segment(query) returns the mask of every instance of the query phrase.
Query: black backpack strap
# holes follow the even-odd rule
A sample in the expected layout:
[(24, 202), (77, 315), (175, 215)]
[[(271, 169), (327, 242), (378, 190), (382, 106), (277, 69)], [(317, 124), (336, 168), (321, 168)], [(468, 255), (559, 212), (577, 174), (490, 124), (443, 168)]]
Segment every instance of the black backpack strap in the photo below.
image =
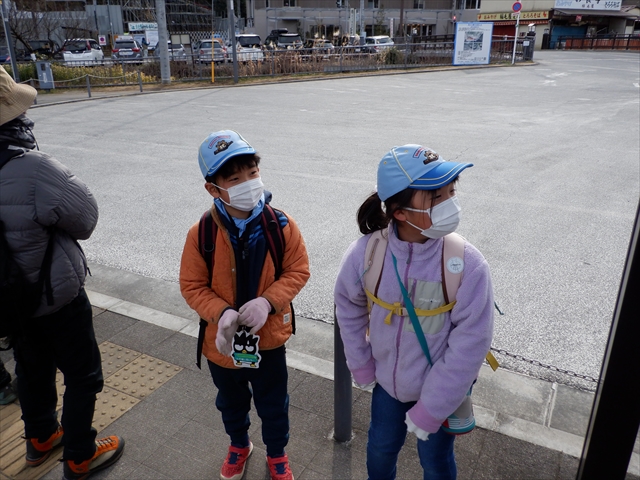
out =
[(267, 242), (267, 246), (275, 266), (275, 276), (276, 280), (279, 278), (282, 272), (282, 265), (284, 254), (284, 248), (285, 246), (284, 237), (280, 223), (276, 213), (270, 205), (266, 204), (261, 215), (261, 221), (265, 234), (265, 238)]
[[(208, 286), (211, 286), (211, 281), (214, 263), (215, 245), (218, 227), (209, 208), (202, 216), (199, 223), (198, 235), (199, 243), (199, 250), (206, 263), (208, 271)], [(201, 360), (205, 334), (208, 322), (200, 317), (197, 345), (196, 362), (197, 367), (201, 370)]]
[[(282, 268), (285, 246), (283, 230), (276, 213), (270, 205), (266, 203), (261, 216), (261, 222), (264, 230), (268, 248), (274, 263), (275, 269), (275, 280), (279, 278), (282, 272)], [(295, 334), (296, 330), (294, 306), (290, 303), (292, 329), (292, 333)]]
[(24, 153), (24, 150), (19, 150), (9, 149), (8, 148), (0, 150), (0, 169), (13, 158)]

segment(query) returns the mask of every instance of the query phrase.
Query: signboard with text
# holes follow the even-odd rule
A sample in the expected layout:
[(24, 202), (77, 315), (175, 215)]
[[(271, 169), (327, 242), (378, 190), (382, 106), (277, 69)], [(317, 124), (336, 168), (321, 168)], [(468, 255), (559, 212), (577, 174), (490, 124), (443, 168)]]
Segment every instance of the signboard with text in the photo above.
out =
[(453, 65), (473, 65), (488, 64), (490, 60), (490, 55), (493, 27), (493, 23), (487, 22), (457, 22), (454, 44)]
[(154, 22), (129, 22), (128, 24), (129, 32), (141, 32), (145, 30), (158, 30), (158, 25)]
[[(477, 21), (493, 21), (512, 20), (516, 20), (517, 14), (512, 12), (506, 12), (502, 13), (493, 13), (477, 14)], [(549, 20), (549, 11), (542, 11), (524, 12), (520, 11), (520, 20)]]
[(621, 11), (622, 0), (555, 0), (555, 9), (587, 9), (600, 10)]

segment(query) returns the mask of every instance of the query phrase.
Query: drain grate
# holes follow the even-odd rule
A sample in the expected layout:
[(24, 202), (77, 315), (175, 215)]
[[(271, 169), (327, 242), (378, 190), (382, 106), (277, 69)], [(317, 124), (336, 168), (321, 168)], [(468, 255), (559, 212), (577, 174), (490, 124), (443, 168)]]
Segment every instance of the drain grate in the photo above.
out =
[[(105, 388), (97, 395), (96, 406), (93, 421), (94, 428), (99, 432), (134, 407), (180, 372), (183, 368), (110, 342), (104, 342), (99, 345), (102, 361), (103, 374), (105, 378)], [(28, 468), (24, 461), (25, 443), (22, 437), (24, 430), (19, 404), (13, 404), (0, 407), (0, 478), (37, 479), (56, 466), (62, 454), (61, 448), (42, 465), (36, 468)], [(56, 386), (58, 394), (57, 410), (61, 410), (64, 391), (63, 375), (59, 370), (56, 375)]]

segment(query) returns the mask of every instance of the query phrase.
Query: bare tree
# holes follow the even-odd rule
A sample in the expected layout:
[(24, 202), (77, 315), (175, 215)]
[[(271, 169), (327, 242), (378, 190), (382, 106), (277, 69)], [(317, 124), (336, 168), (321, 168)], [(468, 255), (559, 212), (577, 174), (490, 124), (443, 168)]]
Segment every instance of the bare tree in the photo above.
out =
[(43, 0), (14, 0), (7, 4), (8, 21), (11, 34), (17, 41), (17, 50), (27, 55), (34, 53), (49, 57), (58, 56), (62, 48), (64, 39), (82, 37), (94, 37), (97, 33), (89, 20), (84, 7), (84, 2), (59, 2)]

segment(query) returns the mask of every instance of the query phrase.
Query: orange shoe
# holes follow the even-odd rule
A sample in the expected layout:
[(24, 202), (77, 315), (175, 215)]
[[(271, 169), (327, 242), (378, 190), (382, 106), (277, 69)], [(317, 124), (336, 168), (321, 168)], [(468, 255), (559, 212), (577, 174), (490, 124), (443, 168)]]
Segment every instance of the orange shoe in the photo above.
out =
[(110, 466), (117, 462), (123, 453), (125, 442), (120, 436), (110, 436), (108, 437), (96, 440), (96, 451), (92, 457), (79, 463), (72, 460), (64, 460), (64, 480), (82, 480), (87, 478), (95, 472), (101, 470)]
[(232, 446), (229, 446), (228, 454), (221, 468), (220, 477), (221, 480), (239, 480), (243, 477), (246, 465), (246, 462), (250, 455), (253, 449), (253, 444), (249, 441), (249, 446), (245, 448), (240, 448)]
[(290, 468), (286, 452), (283, 456), (279, 456), (275, 457), (267, 456), (267, 461), (269, 469), (270, 475), (271, 480), (294, 480), (294, 477)]
[(48, 459), (52, 451), (62, 443), (64, 433), (62, 427), (58, 424), (56, 431), (51, 436), (46, 439), (42, 440), (35, 438), (26, 439), (26, 457), (25, 455), (26, 464), (31, 467), (37, 467)]

